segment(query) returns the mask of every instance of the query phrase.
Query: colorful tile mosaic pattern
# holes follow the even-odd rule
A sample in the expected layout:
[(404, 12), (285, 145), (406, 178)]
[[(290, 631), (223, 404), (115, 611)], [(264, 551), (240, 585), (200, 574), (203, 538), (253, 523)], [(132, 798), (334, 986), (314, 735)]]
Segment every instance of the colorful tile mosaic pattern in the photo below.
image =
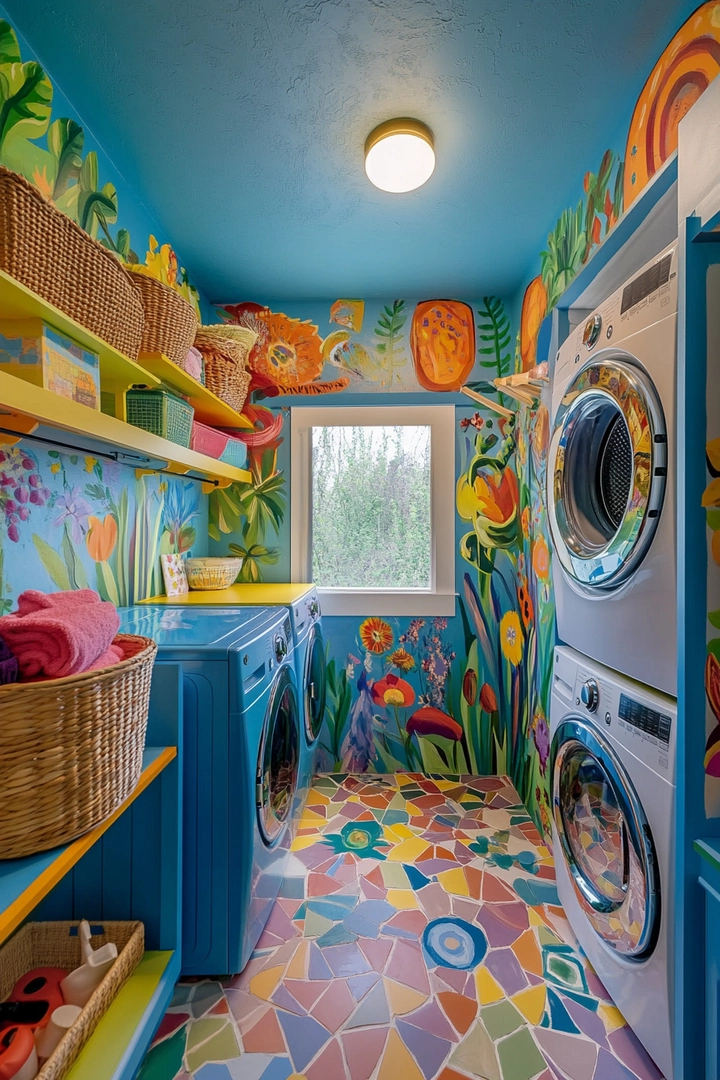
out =
[(662, 1080), (579, 950), (558, 903), (551, 856), (508, 778), (426, 777), (415, 774), (358, 777), (340, 774), (316, 778), (293, 848), (289, 871), (264, 933), (245, 971), (234, 979), (181, 984), (140, 1073), (140, 1080), (585, 1080)]

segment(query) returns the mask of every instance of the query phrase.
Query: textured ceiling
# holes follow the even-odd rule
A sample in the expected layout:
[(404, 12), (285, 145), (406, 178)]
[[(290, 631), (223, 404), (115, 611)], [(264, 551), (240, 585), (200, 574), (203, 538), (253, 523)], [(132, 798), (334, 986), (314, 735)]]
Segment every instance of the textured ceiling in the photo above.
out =
[[(510, 293), (519, 286), (563, 204), (577, 199), (581, 173), (596, 166), (608, 144), (621, 151), (634, 100), (662, 48), (696, 4), (670, 0), (146, 0), (99, 3), (95, 0), (6, 0), (8, 14), (128, 180), (138, 188), (206, 293), (216, 299), (455, 294)], [(366, 134), (378, 123), (396, 115), (416, 116), (435, 132), (438, 165), (424, 188), (406, 195), (389, 195), (372, 188), (364, 176), (362, 148)]]

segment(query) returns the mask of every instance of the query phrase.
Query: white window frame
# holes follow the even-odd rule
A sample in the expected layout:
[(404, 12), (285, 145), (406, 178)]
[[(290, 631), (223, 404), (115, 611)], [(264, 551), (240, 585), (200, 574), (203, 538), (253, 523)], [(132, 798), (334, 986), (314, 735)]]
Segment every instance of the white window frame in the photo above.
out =
[(363, 589), (323, 588), (318, 590), (323, 613), (329, 615), (370, 616), (412, 616), (455, 615), (455, 406), (434, 405), (430, 406), (334, 406), (312, 407), (296, 406), (291, 408), (291, 566), (293, 582), (310, 582), (312, 573), (311, 506), (312, 502), (312, 428), (324, 426), (372, 426), (376, 427), (427, 426), (431, 428), (431, 587), (427, 589)]

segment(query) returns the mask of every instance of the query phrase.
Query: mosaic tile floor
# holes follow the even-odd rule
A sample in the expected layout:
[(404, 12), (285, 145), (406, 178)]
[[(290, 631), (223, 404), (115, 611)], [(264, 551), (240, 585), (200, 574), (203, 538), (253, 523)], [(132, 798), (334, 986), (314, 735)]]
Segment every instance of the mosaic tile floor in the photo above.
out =
[(295, 840), (290, 869), (265, 931), (245, 972), (231, 980), (180, 984), (140, 1074), (140, 1080), (534, 1080), (660, 1080), (659, 1074), (575, 945), (557, 899), (551, 856), (507, 778), (428, 779), (411, 773), (387, 777), (318, 776)]

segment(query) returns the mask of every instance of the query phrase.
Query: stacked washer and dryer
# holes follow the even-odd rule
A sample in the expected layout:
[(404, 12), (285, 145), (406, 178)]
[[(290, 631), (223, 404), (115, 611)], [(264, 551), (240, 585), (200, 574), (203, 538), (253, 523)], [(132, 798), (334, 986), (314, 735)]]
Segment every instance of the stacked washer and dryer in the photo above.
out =
[(553, 549), (553, 574), (559, 638), (566, 644), (555, 651), (551, 710), (553, 837), (559, 896), (579, 943), (619, 1008), (667, 1079), (673, 1078), (673, 950), (672, 875), (674, 866), (676, 695), (675, 391), (677, 346), (677, 245), (673, 243), (617, 290), (571, 333), (559, 350), (552, 379), (552, 429), (547, 470), (547, 510)]
[[(238, 973), (245, 967), (263, 930), (282, 883), (290, 848), (314, 773), (317, 741), (323, 720), (325, 696), (325, 658), (318, 598), (314, 590), (292, 590), (301, 593), (291, 604), (213, 604), (210, 594), (139, 606), (121, 611), (122, 631), (153, 637), (158, 644), (158, 664), (179, 664), (183, 688), (183, 896), (182, 973), (188, 975), (222, 975)], [(248, 594), (260, 603), (265, 595), (250, 585)]]

